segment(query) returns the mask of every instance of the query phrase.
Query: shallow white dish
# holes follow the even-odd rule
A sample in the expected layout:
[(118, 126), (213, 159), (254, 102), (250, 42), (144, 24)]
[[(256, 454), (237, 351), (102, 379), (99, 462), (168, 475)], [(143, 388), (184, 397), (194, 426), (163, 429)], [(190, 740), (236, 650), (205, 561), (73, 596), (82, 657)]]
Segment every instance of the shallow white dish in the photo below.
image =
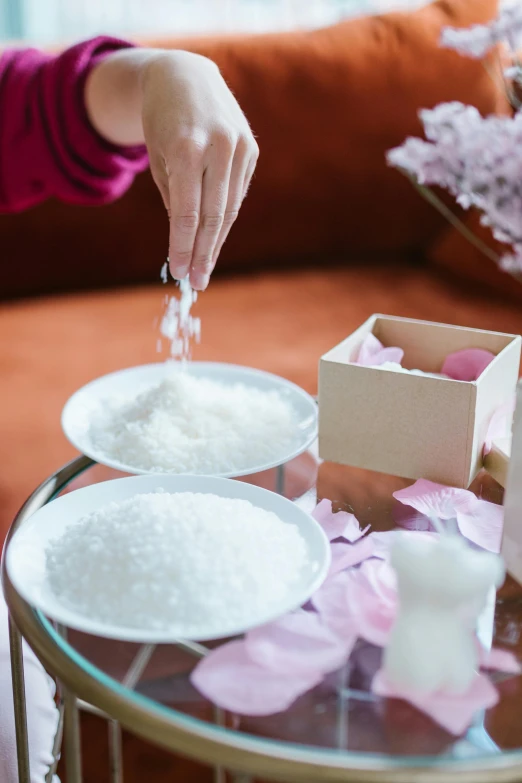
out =
[[(79, 451), (97, 462), (125, 473), (136, 474), (146, 474), (150, 472), (110, 458), (92, 444), (89, 434), (90, 413), (97, 409), (102, 400), (117, 394), (128, 394), (133, 391), (137, 393), (162, 381), (169, 369), (169, 365), (163, 362), (129, 368), (103, 376), (87, 384), (72, 395), (64, 407), (61, 420), (63, 430), (67, 438)], [(262, 463), (240, 470), (216, 474), (217, 476), (230, 478), (259, 473), (286, 463), (303, 453), (317, 438), (318, 417), (316, 401), (300, 387), (278, 376), (251, 368), (223, 363), (191, 362), (186, 369), (192, 376), (205, 378), (218, 382), (231, 385), (239, 383), (264, 391), (275, 391), (288, 401), (294, 409), (297, 420), (295, 445), (289, 451), (282, 453), (270, 463)]]
[[(323, 582), (329, 568), (331, 556), (328, 539), (319, 524), (310, 516), (293, 503), (279, 495), (244, 482), (212, 477), (190, 476), (177, 476), (161, 474), (116, 479), (89, 486), (64, 495), (41, 508), (17, 531), (8, 547), (6, 565), (10, 579), (21, 596), (31, 605), (65, 626), (102, 637), (145, 643), (172, 643), (180, 639), (203, 641), (238, 635), (253, 627), (266, 623), (304, 604)], [(141, 493), (155, 492), (160, 487), (169, 492), (195, 492), (213, 494), (221, 497), (245, 499), (256, 506), (275, 513), (282, 521), (296, 525), (306, 544), (309, 563), (285, 601), (268, 615), (251, 617), (248, 626), (212, 628), (202, 626), (188, 634), (182, 624), (161, 632), (111, 625), (90, 619), (64, 606), (53, 593), (49, 585), (46, 572), (45, 552), (50, 541), (62, 535), (67, 528), (81, 517), (113, 501), (120, 502)]]

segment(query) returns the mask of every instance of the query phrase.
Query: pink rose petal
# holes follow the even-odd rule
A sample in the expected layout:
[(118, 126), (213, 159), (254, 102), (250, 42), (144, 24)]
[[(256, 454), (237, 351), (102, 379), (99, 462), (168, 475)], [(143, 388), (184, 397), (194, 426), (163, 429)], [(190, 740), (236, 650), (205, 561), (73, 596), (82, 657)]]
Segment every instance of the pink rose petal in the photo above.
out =
[(271, 623), (250, 631), (245, 638), (246, 651), (251, 660), (263, 668), (280, 674), (299, 675), (307, 675), (312, 671), (326, 673), (339, 669), (347, 660), (353, 645), (344, 643), (323, 621), (319, 615), (314, 612), (299, 610)]
[(468, 512), (478, 500), (474, 494), (468, 490), (449, 487), (423, 479), (419, 479), (411, 486), (393, 493), (393, 497), (406, 505), (410, 506), (429, 518), (448, 519), (455, 518), (458, 511)]
[(404, 351), (397, 347), (391, 347), (385, 348), (381, 342), (371, 333), (364, 338), (362, 343), (355, 363), (364, 366), (377, 366), (387, 362), (401, 363), (404, 355)]
[(483, 669), (498, 671), (503, 673), (516, 675), (522, 673), (522, 668), (514, 654), (509, 651), (497, 648), (493, 648), (488, 651), (480, 646), (480, 665)]
[(500, 551), (503, 528), (503, 507), (485, 500), (476, 498), (476, 504), (467, 512), (457, 511), (457, 518), (458, 527), (463, 536), (477, 545), (491, 552), (499, 553)]
[(392, 505), (392, 516), (393, 520), (397, 526), (407, 530), (418, 531), (433, 531), (433, 526), (431, 520), (426, 516), (417, 511), (413, 508), (405, 505), (398, 501)]
[(481, 349), (465, 349), (449, 354), (446, 358), (441, 369), (441, 373), (446, 375), (455, 380), (466, 381), (474, 381), (478, 379), (482, 373), (495, 357), (494, 353)]
[(483, 452), (483, 457), (490, 453), (494, 441), (500, 438), (509, 437), (511, 433), (512, 424), (516, 400), (514, 396), (497, 409), (493, 414), (490, 420), (486, 434)]
[(374, 548), (373, 541), (367, 536), (354, 544), (336, 543), (331, 544), (332, 559), (328, 576), (332, 576), (342, 571), (352, 567), (358, 565), (365, 560), (372, 557), (374, 553)]
[(468, 490), (452, 488), (421, 479), (411, 486), (394, 493), (394, 497), (403, 504), (410, 506), (426, 517), (444, 520), (455, 518), (461, 533), (472, 542), (492, 552), (499, 552), (502, 534), (503, 522), (503, 507), (478, 498)]
[(356, 542), (366, 533), (370, 526), (361, 530), (355, 515), (343, 511), (333, 512), (331, 501), (324, 499), (317, 506), (313, 512), (312, 515), (321, 526), (327, 535), (330, 541), (341, 537), (352, 543)]
[(313, 597), (312, 602), (322, 619), (334, 633), (353, 643), (357, 637), (379, 646), (386, 646), (397, 611), (397, 601), (395, 575), (388, 563), (380, 560), (371, 559), (363, 562), (360, 568), (339, 573), (329, 578)]
[(382, 647), (386, 646), (397, 612), (397, 593), (394, 573), (387, 561), (373, 560), (366, 560), (359, 569), (348, 572), (349, 581), (348, 590), (348, 611), (353, 620), (353, 625), (359, 637), (371, 643)]
[(373, 692), (380, 696), (405, 700), (427, 715), (446, 730), (455, 736), (459, 736), (469, 728), (477, 712), (495, 706), (499, 697), (496, 689), (486, 676), (477, 674), (466, 693), (457, 695), (449, 694), (420, 695), (405, 691), (395, 687), (389, 682), (382, 668), (374, 678), (372, 685)]
[(209, 700), (224, 709), (244, 715), (255, 716), (271, 715), (286, 710), (302, 694), (319, 684), (323, 677), (321, 672), (312, 670), (291, 675), (287, 672), (277, 673), (260, 666), (249, 658), (244, 641), (234, 641), (215, 649), (199, 663), (192, 673), (190, 679), (195, 688)]
[(331, 630), (349, 644), (354, 645), (357, 638), (357, 634), (349, 602), (349, 591), (351, 587), (350, 572), (341, 572), (332, 577), (327, 579), (320, 589), (313, 595), (312, 602), (322, 619)]

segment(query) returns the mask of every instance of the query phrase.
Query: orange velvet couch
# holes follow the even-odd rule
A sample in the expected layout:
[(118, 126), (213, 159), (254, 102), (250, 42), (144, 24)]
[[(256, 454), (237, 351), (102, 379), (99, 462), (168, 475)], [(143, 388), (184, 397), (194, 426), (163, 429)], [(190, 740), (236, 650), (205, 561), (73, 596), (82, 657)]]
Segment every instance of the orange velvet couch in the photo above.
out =
[[(463, 100), (489, 113), (503, 108), (503, 101), (482, 65), (437, 47), (443, 24), (463, 25), (487, 20), (495, 14), (496, 0), (440, 0), (416, 12), (348, 21), (324, 30), (289, 34), (184, 41), (181, 46), (214, 57), (245, 110), (259, 141), (261, 155), (254, 183), (207, 292), (201, 296), (196, 309), (202, 320), (202, 342), (194, 358), (246, 364), (278, 373), (315, 392), (318, 357), (375, 312), (379, 312), (517, 333), (522, 331), (519, 285), (504, 277), (496, 290), (472, 271), (485, 262), (476, 256), (466, 267), (466, 278), (435, 267), (430, 258), (454, 267), (461, 245), (445, 238), (445, 223), (400, 174), (385, 167), (385, 151), (420, 131), (417, 110), (444, 100)], [(0, 313), (0, 532), (3, 536), (23, 499), (39, 481), (75, 454), (60, 431), (60, 411), (68, 396), (86, 381), (117, 368), (157, 360), (155, 322), (161, 314), (165, 290), (158, 281), (167, 246), (167, 218), (149, 173), (142, 175), (124, 198), (109, 207), (82, 210), (51, 202), (22, 215), (0, 217), (2, 279)], [(126, 738), (126, 781), (156, 783), (168, 780), (211, 781), (210, 772)], [(97, 754), (85, 754), (86, 783), (103, 780)], [(104, 727), (90, 723), (90, 742)]]

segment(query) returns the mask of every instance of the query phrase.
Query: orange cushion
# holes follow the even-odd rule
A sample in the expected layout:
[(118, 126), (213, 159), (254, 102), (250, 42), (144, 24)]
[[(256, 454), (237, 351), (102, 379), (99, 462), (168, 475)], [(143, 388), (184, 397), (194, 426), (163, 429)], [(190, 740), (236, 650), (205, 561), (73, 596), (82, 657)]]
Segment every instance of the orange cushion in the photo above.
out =
[[(444, 224), (442, 218), (418, 196), (403, 176), (385, 165), (385, 151), (420, 131), (417, 109), (446, 100), (462, 100), (477, 105), (484, 113), (493, 111), (501, 100), (497, 89), (481, 64), (438, 47), (441, 27), (448, 24), (463, 26), (488, 20), (495, 14), (497, 0), (439, 0), (415, 12), (357, 18), (320, 30), (289, 33), (155, 42), (198, 52), (215, 59), (245, 111), (258, 138), (261, 155), (255, 181), (222, 256), (221, 268), (315, 259), (318, 264), (329, 254), (353, 255), (415, 251), (426, 247)], [(149, 174), (140, 177), (131, 192), (118, 203), (104, 209), (83, 209), (49, 203), (24, 215), (0, 218), (3, 272), (11, 279), (3, 281), (2, 293), (18, 293), (154, 279), (167, 250), (167, 224), (165, 212)]]
[[(501, 293), (514, 300), (522, 301), (522, 281), (501, 270), (497, 264), (466, 239), (456, 228), (448, 227), (441, 237), (435, 242), (429, 253), (430, 259), (438, 265), (450, 270), (461, 278), (472, 284), (476, 284)], [(479, 213), (475, 211), (463, 217), (464, 225), (469, 229), (489, 247), (500, 256), (510, 253), (509, 245), (499, 243), (494, 240), (490, 229), (481, 225)]]

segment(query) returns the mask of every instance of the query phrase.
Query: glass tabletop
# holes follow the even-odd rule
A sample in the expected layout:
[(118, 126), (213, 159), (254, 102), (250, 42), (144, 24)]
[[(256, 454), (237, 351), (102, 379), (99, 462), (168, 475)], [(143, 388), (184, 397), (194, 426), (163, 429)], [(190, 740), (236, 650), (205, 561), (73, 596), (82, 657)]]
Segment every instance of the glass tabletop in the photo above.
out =
[[(433, 767), (472, 761), (487, 765), (495, 757), (509, 755), (514, 764), (522, 764), (522, 677), (493, 676), (501, 698), (495, 707), (477, 716), (474, 724), (463, 737), (455, 738), (407, 703), (379, 698), (371, 692), (371, 681), (380, 664), (381, 650), (367, 643), (358, 642), (345, 668), (326, 677), (321, 684), (302, 696), (285, 712), (265, 717), (245, 717), (218, 710), (198, 692), (190, 682), (190, 674), (199, 659), (192, 652), (173, 645), (160, 645), (153, 648), (103, 639), (69, 631), (66, 641), (59, 641), (65, 649), (79, 653), (76, 663), (86, 667), (112, 689), (124, 688), (140, 703), (163, 714), (167, 711), (190, 725), (219, 724), (219, 731), (263, 745), (292, 746), (298, 755), (300, 749), (322, 754), (326, 759), (342, 756), (346, 763), (378, 759), (386, 765)], [(391, 494), (413, 482), (394, 477), (319, 461), (309, 451), (285, 466), (283, 475), (274, 470), (244, 479), (269, 489), (279, 490), (307, 510), (312, 510), (319, 499), (331, 499), (336, 507), (354, 512), (362, 528), (370, 524), (373, 531), (394, 529), (400, 521), (400, 505)], [(495, 613), (491, 612), (488, 629), (496, 644), (510, 650), (522, 661), (522, 588), (509, 579), (497, 596)], [(98, 464), (72, 479), (65, 492), (123, 475)], [(471, 487), (477, 495), (498, 504), (502, 503), (503, 489), (486, 473), (481, 473)]]

